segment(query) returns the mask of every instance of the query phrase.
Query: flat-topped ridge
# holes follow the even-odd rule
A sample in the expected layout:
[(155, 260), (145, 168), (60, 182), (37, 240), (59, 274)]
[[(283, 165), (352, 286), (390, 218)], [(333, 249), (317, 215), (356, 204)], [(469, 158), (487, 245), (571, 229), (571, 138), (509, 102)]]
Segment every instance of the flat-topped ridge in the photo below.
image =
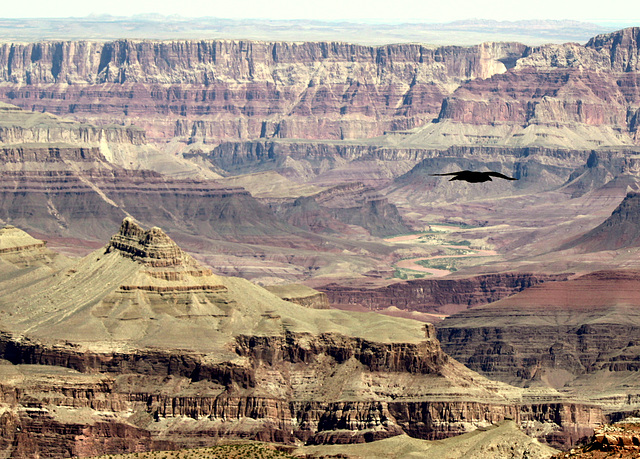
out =
[(0, 228), (0, 253), (10, 253), (19, 252), (30, 249), (45, 247), (47, 242), (34, 238), (20, 229), (10, 225)]

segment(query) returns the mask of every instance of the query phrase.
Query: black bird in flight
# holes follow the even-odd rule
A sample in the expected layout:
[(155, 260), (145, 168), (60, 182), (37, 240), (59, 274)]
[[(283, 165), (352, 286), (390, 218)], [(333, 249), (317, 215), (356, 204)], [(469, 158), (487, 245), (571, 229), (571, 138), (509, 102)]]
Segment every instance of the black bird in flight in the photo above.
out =
[(450, 181), (460, 180), (461, 181), (466, 181), (470, 183), (477, 183), (489, 181), (493, 181), (491, 177), (496, 177), (508, 180), (518, 180), (518, 179), (507, 176), (497, 172), (490, 171), (484, 172), (465, 170), (461, 171), (448, 173), (436, 174), (429, 174), (435, 176), (453, 176)]

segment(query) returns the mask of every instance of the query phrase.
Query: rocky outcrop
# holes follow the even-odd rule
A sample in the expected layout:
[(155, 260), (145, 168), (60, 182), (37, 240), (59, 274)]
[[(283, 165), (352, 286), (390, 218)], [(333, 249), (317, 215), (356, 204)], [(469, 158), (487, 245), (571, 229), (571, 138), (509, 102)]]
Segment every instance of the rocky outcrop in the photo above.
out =
[(399, 213), (397, 207), (372, 188), (361, 183), (354, 182), (349, 184), (336, 186), (313, 195), (300, 197), (288, 202), (279, 202), (270, 205), (276, 214), (294, 226), (317, 233), (342, 234), (356, 233), (360, 227), (373, 236), (382, 237), (409, 232), (410, 228), (405, 223)]
[(16, 269), (45, 267), (49, 269), (38, 270), (43, 275), (51, 269), (53, 270), (58, 269), (66, 264), (67, 258), (47, 248), (46, 242), (35, 238), (23, 231), (10, 225), (0, 228), (0, 259), (4, 263), (0, 270), (0, 279), (4, 276), (11, 278), (15, 273)]
[(0, 229), (0, 254), (15, 253), (30, 251), (34, 249), (40, 249), (46, 247), (46, 242), (34, 238), (18, 228), (8, 225)]
[(553, 458), (574, 457), (580, 459), (586, 459), (611, 456), (627, 459), (637, 458), (640, 451), (640, 430), (638, 427), (637, 418), (632, 418), (610, 425), (599, 426), (591, 438), (589, 443), (578, 448), (571, 449), (569, 457), (566, 452), (555, 456)]
[(265, 286), (266, 289), (283, 299), (300, 305), (306, 307), (317, 309), (326, 309), (331, 308), (326, 294), (301, 284), (285, 284), (283, 285), (279, 285)]
[(382, 309), (393, 306), (401, 309), (426, 312), (438, 312), (442, 310), (462, 310), (478, 305), (490, 303), (517, 293), (541, 283), (566, 279), (566, 275), (514, 274), (494, 274), (462, 279), (418, 279), (395, 283), (382, 287), (369, 288), (365, 287), (354, 287), (337, 283), (329, 284), (315, 288), (326, 293), (332, 305), (360, 305), (370, 309)]
[[(523, 402), (514, 405), (491, 402), (358, 400), (334, 401), (315, 399), (288, 399), (254, 394), (264, 384), (257, 372), (253, 378), (241, 373), (227, 373), (228, 377), (217, 377), (215, 372), (193, 370), (188, 374), (188, 366), (180, 367), (180, 359), (167, 353), (163, 364), (157, 353), (153, 355), (137, 355), (133, 359), (122, 354), (109, 356), (85, 355), (85, 361), (93, 366), (81, 374), (57, 367), (5, 365), (4, 377), (0, 383), (4, 411), (1, 430), (3, 450), (16, 457), (35, 455), (71, 454), (80, 456), (111, 453), (142, 451), (168, 447), (179, 448), (208, 445), (222, 438), (242, 438), (291, 444), (297, 439), (309, 444), (331, 444), (367, 442), (407, 433), (417, 438), (442, 439), (509, 418), (536, 433), (536, 429), (545, 429), (545, 441), (557, 446), (571, 445), (592, 433), (594, 424), (603, 418), (598, 407), (569, 403), (539, 403)], [(267, 342), (248, 337), (238, 340), (238, 349), (245, 349), (255, 372), (266, 364), (271, 371), (277, 371), (285, 361), (292, 363), (305, 361), (307, 367), (331, 349), (311, 347), (304, 356), (282, 351), (293, 345), (305, 343), (306, 337), (289, 335), (286, 342)], [(28, 362), (28, 353), (7, 353), (7, 337), (3, 336), (3, 356), (11, 357), (17, 364), (19, 355)], [(64, 361), (65, 353), (73, 350), (59, 346), (54, 352)], [(293, 365), (291, 376), (295, 379), (302, 375), (302, 368)], [(339, 344), (334, 337), (326, 336), (316, 342)], [(95, 374), (98, 362), (109, 374)], [(39, 393), (37, 400), (29, 394)], [(22, 340), (18, 347), (28, 343)], [(379, 367), (377, 371), (389, 371)]]
[(121, 40), (113, 42), (57, 42), (3, 45), (0, 49), (0, 61), (2, 65), (0, 94), (21, 107), (58, 114), (70, 114), (77, 118), (116, 121), (125, 115), (147, 130), (149, 138), (164, 139), (169, 136), (182, 136), (191, 141), (230, 138), (282, 137), (297, 138), (357, 138), (382, 134), (385, 130), (410, 128), (430, 120), (437, 115), (443, 97), (466, 80), (486, 77), (507, 70), (502, 61), (510, 62), (521, 56), (525, 46), (518, 44), (491, 43), (470, 47), (447, 47), (433, 48), (413, 44), (391, 45), (376, 47), (331, 42), (309, 43), (239, 41), (148, 41)]
[(211, 275), (211, 270), (197, 270), (196, 262), (179, 248), (175, 242), (168, 237), (160, 227), (153, 227), (149, 230), (145, 230), (141, 227), (130, 217), (126, 217), (123, 221), (119, 232), (112, 237), (106, 249), (106, 253), (115, 250), (149, 267), (176, 267), (193, 268), (189, 275)]
[[(571, 387), (572, 382), (581, 376), (638, 371), (637, 342), (633, 337), (638, 334), (638, 312), (635, 307), (640, 279), (637, 272), (620, 270), (597, 272), (569, 280), (542, 284), (489, 305), (473, 308), (448, 317), (438, 325), (438, 336), (446, 352), (469, 367), (493, 378), (519, 384), (529, 384), (533, 382), (556, 387)], [(637, 388), (629, 386), (627, 393), (633, 394)]]
[(578, 238), (563, 245), (560, 249), (568, 249), (573, 248), (583, 251), (593, 252), (604, 250), (614, 250), (625, 248), (637, 247), (640, 243), (640, 233), (637, 228), (640, 222), (640, 194), (634, 192), (630, 192), (613, 212), (610, 217), (598, 226)]

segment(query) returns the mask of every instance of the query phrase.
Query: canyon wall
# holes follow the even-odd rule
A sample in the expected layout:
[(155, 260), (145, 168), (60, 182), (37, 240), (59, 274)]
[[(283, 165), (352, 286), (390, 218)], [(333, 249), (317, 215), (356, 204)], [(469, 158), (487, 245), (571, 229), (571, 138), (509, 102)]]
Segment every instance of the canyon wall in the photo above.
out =
[[(438, 324), (438, 336), (446, 352), (469, 367), (494, 379), (520, 385), (533, 383), (569, 389), (574, 381), (593, 374), (595, 385), (605, 385), (603, 378), (598, 382), (597, 375), (635, 375), (640, 370), (637, 335), (639, 324), (637, 304), (639, 276), (635, 270), (610, 270), (595, 272), (571, 279), (541, 284), (491, 304), (470, 309), (450, 316)], [(634, 399), (640, 389), (635, 384), (626, 384), (622, 390), (609, 389), (610, 393)], [(586, 383), (580, 390), (593, 393), (607, 392), (604, 388), (589, 389)]]
[(226, 138), (284, 137), (295, 138), (354, 138), (381, 135), (385, 130), (407, 129), (429, 121), (437, 115), (443, 98), (462, 83), (472, 78), (484, 78), (506, 70), (504, 62), (510, 63), (522, 55), (525, 45), (509, 43), (486, 44), (470, 47), (430, 47), (413, 44), (391, 45), (376, 47), (332, 42), (306, 43), (215, 40), (203, 41), (148, 41), (120, 40), (112, 42), (46, 42), (25, 44), (7, 43), (0, 46), (0, 97), (26, 109), (71, 115), (77, 119), (120, 123), (124, 116), (146, 130), (149, 139), (164, 140), (177, 136), (189, 141), (216, 141)]
[(442, 308), (458, 310), (463, 310), (473, 306), (490, 303), (519, 292), (540, 283), (566, 279), (567, 275), (549, 275), (520, 273), (516, 274), (507, 273), (479, 276), (463, 279), (416, 279), (376, 288), (354, 287), (332, 283), (316, 288), (327, 294), (331, 303), (339, 306), (360, 305), (372, 310), (381, 309), (393, 306), (401, 309), (425, 312), (439, 312)]
[[(132, 354), (92, 354), (64, 345), (50, 347), (3, 334), (0, 341), (2, 356), (12, 363), (3, 361), (4, 377), (0, 379), (0, 403), (5, 408), (0, 419), (0, 448), (11, 457), (58, 456), (84, 456), (211, 445), (221, 438), (240, 438), (289, 444), (299, 439), (308, 444), (329, 444), (371, 441), (405, 433), (418, 438), (433, 439), (445, 438), (507, 419), (512, 419), (552, 445), (567, 446), (586, 439), (593, 431), (595, 424), (603, 419), (601, 410), (595, 406), (558, 401), (509, 403), (493, 401), (430, 401), (371, 399), (355, 396), (349, 400), (324, 399), (321, 391), (306, 392), (303, 385), (311, 383), (309, 369), (331, 362), (343, 371), (357, 360), (365, 365), (366, 371), (381, 372), (401, 379), (407, 373), (418, 379), (442, 371), (448, 361), (435, 341), (419, 345), (384, 345), (328, 334), (318, 337), (289, 334), (283, 337), (239, 337), (236, 352), (248, 360), (236, 368), (225, 364), (205, 364), (201, 356), (149, 351)], [(282, 397), (270, 394), (265, 377), (275, 378), (289, 374), (284, 383), (293, 385), (293, 393)], [(81, 369), (81, 374), (66, 368)]]
[[(638, 63), (640, 28), (635, 27), (596, 37), (583, 46), (577, 44), (547, 45), (527, 49), (511, 71), (484, 79), (477, 79), (467, 83), (453, 94), (444, 99), (438, 121), (457, 125), (484, 126), (481, 141), (517, 144), (555, 144), (568, 147), (567, 141), (577, 144), (582, 140), (572, 137), (563, 127), (578, 131), (596, 147), (602, 144), (626, 144), (638, 142), (637, 113), (640, 100), (637, 89), (640, 77)], [(479, 142), (470, 135), (464, 142)]]

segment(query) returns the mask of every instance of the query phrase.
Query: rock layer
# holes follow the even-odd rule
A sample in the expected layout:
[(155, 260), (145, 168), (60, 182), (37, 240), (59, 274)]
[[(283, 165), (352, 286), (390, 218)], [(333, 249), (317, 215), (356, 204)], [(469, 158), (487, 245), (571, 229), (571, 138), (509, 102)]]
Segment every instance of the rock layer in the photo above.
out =
[[(534, 381), (540, 384), (558, 387), (571, 387), (581, 377), (630, 372), (634, 375), (640, 368), (637, 359), (638, 344), (635, 338), (639, 322), (638, 297), (639, 276), (637, 272), (620, 270), (596, 272), (569, 280), (542, 284), (489, 305), (475, 308), (450, 316), (438, 325), (438, 335), (446, 352), (472, 368), (496, 379), (521, 384), (529, 384)], [(632, 384), (624, 392), (633, 399), (638, 388)]]
[(0, 318), (4, 331), (0, 336), (0, 356), (10, 362), (0, 374), (1, 448), (14, 458), (41, 455), (83, 455), (203, 445), (228, 437), (292, 443), (297, 439), (313, 444), (370, 441), (404, 433), (430, 438), (442, 438), (512, 417), (522, 425), (537, 426), (552, 444), (571, 444), (590, 432), (602, 415), (599, 407), (566, 401), (549, 392), (544, 403), (515, 388), (484, 379), (443, 354), (432, 325), (377, 315), (301, 307), (244, 280), (216, 276), (183, 253), (158, 227), (145, 231), (128, 217), (107, 246), (70, 265), (34, 280), (29, 269), (15, 271), (10, 281), (13, 291), (0, 295)]
[(465, 80), (485, 77), (507, 70), (502, 61), (509, 62), (522, 55), (525, 46), (518, 44), (485, 44), (472, 47), (429, 47), (411, 44), (374, 47), (331, 42), (307, 43), (241, 41), (148, 41), (120, 40), (112, 42), (61, 42), (1, 45), (0, 62), (4, 71), (0, 73), (0, 94), (21, 107), (87, 119), (118, 120), (125, 115), (147, 130), (149, 138), (165, 139), (169, 136), (181, 136), (190, 141), (229, 138), (281, 137), (298, 138), (353, 138), (380, 135), (386, 130), (410, 128), (436, 117), (443, 97)]
[(466, 279), (418, 279), (395, 283), (382, 287), (366, 287), (343, 285), (337, 283), (329, 284), (316, 288), (326, 293), (332, 304), (341, 306), (358, 305), (374, 310), (392, 307), (413, 311), (430, 312), (445, 312), (463, 310), (471, 307), (494, 302), (539, 284), (546, 282), (566, 279), (566, 275), (517, 274), (507, 273), (473, 277)]

